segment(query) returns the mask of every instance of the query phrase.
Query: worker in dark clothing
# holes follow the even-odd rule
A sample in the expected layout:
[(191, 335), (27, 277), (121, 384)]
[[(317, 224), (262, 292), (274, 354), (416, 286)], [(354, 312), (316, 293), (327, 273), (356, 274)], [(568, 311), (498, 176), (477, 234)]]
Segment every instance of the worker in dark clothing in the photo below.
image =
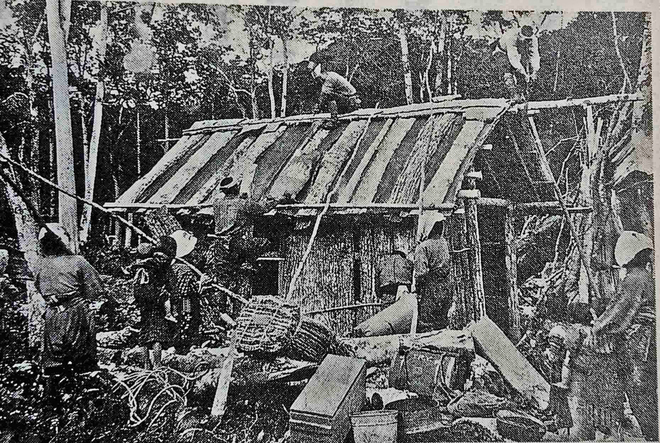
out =
[(376, 282), (377, 294), (383, 303), (394, 303), (399, 286), (404, 285), (409, 291), (412, 283), (413, 262), (408, 259), (407, 251), (402, 248), (398, 248), (392, 253), (381, 257), (377, 265), (376, 274)]
[(90, 308), (90, 301), (97, 299), (104, 293), (102, 282), (98, 273), (84, 257), (70, 253), (70, 239), (64, 227), (58, 223), (48, 223), (40, 232), (39, 237), (41, 249), (44, 255), (36, 267), (34, 276), (36, 287), (46, 301), (42, 362), (45, 379), (45, 397), (49, 399), (50, 406), (56, 408), (59, 403), (60, 390), (56, 385), (68, 376), (98, 369), (97, 360), (97, 345), (93, 314)]
[(359, 108), (361, 104), (361, 101), (354, 86), (345, 78), (336, 72), (328, 71), (324, 70), (324, 64), (327, 59), (315, 52), (309, 60), (308, 68), (311, 72), (313, 77), (323, 81), (318, 107), (318, 111), (331, 113), (331, 119), (323, 124), (323, 129), (334, 129), (338, 124), (338, 114), (343, 114), (351, 112)]
[(424, 332), (446, 328), (448, 324), (448, 312), (452, 304), (451, 265), (451, 259), (447, 240), (443, 237), (444, 231), (444, 216), (437, 214), (433, 214), (426, 221), (425, 226), (431, 226), (430, 230), (423, 228), (421, 233), (423, 241), (416, 247), (414, 264), (415, 272), (415, 284), (418, 295), (419, 314), (417, 332)]
[[(166, 287), (170, 294), (172, 310), (178, 323), (178, 333), (174, 340), (177, 353), (186, 354), (191, 347), (199, 344), (201, 321), (201, 308), (198, 278), (189, 266), (173, 259), (168, 272)], [(186, 231), (179, 230), (169, 235), (169, 240), (161, 239), (163, 251), (172, 258), (184, 258), (193, 250), (197, 242), (196, 238)]]
[(585, 345), (595, 349), (597, 353), (609, 354), (614, 353), (619, 366), (619, 372), (622, 376), (624, 393), (628, 395), (632, 412), (637, 419), (647, 441), (658, 441), (658, 410), (656, 354), (655, 289), (653, 271), (653, 245), (648, 237), (633, 231), (624, 231), (618, 239), (615, 250), (616, 261), (626, 272), (616, 298), (612, 300), (603, 314), (595, 320), (593, 327), (585, 340)]
[(537, 30), (528, 24), (519, 28), (515, 27), (510, 29), (497, 41), (492, 45), (495, 68), (498, 76), (502, 78), (510, 99), (516, 103), (522, 103), (528, 100), (528, 91), (532, 82), (536, 81), (538, 72), (540, 68), (540, 58), (538, 44)]
[(153, 351), (153, 367), (160, 367), (163, 343), (167, 341), (166, 312), (165, 303), (167, 296), (164, 287), (167, 281), (167, 273), (171, 260), (159, 247), (144, 243), (138, 246), (139, 259), (132, 267), (135, 272), (133, 282), (134, 299), (140, 311), (140, 335), (139, 340), (143, 360), (143, 364), (146, 369), (151, 369), (152, 365), (149, 355), (149, 346)]

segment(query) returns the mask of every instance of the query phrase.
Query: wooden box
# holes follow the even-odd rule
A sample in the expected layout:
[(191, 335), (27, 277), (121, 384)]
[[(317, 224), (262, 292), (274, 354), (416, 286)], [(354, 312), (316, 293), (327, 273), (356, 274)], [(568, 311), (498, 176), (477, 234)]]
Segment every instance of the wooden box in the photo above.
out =
[(471, 364), (475, 357), (475, 352), (472, 338), (463, 331), (445, 330), (413, 344), (401, 344), (398, 355), (393, 359), (389, 375), (389, 386), (404, 390), (409, 390), (421, 396), (432, 396), (437, 391), (442, 392), (446, 390), (462, 390), (469, 374)]
[(290, 414), (291, 443), (314, 443), (319, 442), (340, 443), (345, 440), (351, 428), (350, 415), (361, 410), (365, 403), (366, 391), (366, 360), (334, 355), (328, 355), (321, 364), (306, 386), (291, 407)]

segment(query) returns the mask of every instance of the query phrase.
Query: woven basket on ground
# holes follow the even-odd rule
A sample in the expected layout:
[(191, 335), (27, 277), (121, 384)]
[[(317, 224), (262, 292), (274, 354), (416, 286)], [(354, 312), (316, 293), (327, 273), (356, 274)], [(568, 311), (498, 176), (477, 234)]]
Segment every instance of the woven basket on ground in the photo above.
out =
[(338, 349), (335, 334), (325, 326), (319, 322), (314, 320), (309, 317), (303, 316), (301, 320), (300, 325), (296, 330), (292, 339), (290, 356), (295, 359), (319, 363), (323, 360), (328, 353), (334, 353)]
[(300, 308), (296, 305), (288, 303), (279, 297), (271, 296), (254, 296), (243, 310), (237, 320), (238, 344), (238, 349), (246, 353), (277, 355), (283, 355), (291, 343), (292, 336), (300, 322)]

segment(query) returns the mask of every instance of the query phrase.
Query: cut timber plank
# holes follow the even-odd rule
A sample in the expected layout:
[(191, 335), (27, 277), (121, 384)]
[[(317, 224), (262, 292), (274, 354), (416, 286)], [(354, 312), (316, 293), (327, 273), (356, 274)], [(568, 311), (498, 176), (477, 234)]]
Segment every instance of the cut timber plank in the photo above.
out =
[(222, 364), (221, 372), (218, 381), (217, 389), (215, 395), (211, 412), (211, 415), (221, 417), (224, 415), (229, 386), (231, 379), (231, 374), (233, 370), (233, 366), (238, 334), (235, 329), (231, 339), (231, 341), (227, 357)]
[(319, 125), (318, 122), (310, 124), (303, 124), (288, 126), (283, 135), (273, 144), (259, 156), (255, 162), (257, 166), (251, 185), (250, 194), (254, 199), (258, 200), (266, 196), (267, 191), (278, 176), (283, 167), (287, 164), (294, 153), (300, 146), (306, 144), (317, 130)]
[(294, 198), (302, 190), (306, 183), (310, 180), (314, 166), (322, 155), (319, 149), (324, 138), (329, 134), (329, 130), (321, 129), (316, 131), (310, 140), (306, 143), (300, 146), (275, 180), (267, 194), (274, 199), (279, 200), (287, 194)]
[(166, 169), (172, 165), (198, 142), (206, 136), (201, 135), (184, 136), (169, 150), (164, 155), (150, 171), (138, 180), (125, 192), (121, 196), (117, 201), (121, 203), (137, 202), (149, 185)]
[(308, 203), (324, 202), (327, 196), (336, 180), (339, 173), (355, 147), (357, 141), (367, 124), (367, 120), (359, 120), (350, 123), (337, 141), (323, 157), (321, 161), (321, 165), (305, 201)]
[(370, 164), (379, 147), (392, 125), (394, 121), (393, 119), (388, 119), (362, 158), (359, 164), (345, 187), (340, 191), (337, 202), (340, 203), (345, 203), (349, 202), (358, 184), (362, 178), (365, 170)]
[(476, 120), (466, 121), (451, 148), (445, 159), (439, 166), (428, 186), (424, 191), (423, 200), (426, 204), (440, 203), (446, 200), (447, 192), (454, 181), (464, 160), (473, 148), (480, 133), (484, 126), (484, 122)]
[(221, 180), (229, 175), (229, 172), (234, 164), (246, 155), (250, 147), (255, 141), (257, 138), (256, 134), (245, 138), (234, 151), (221, 167), (217, 169), (211, 178), (205, 182), (186, 203), (189, 205), (196, 205), (205, 202), (208, 198), (218, 186)]
[(150, 203), (167, 203), (172, 202), (181, 190), (196, 173), (209, 161), (216, 152), (226, 146), (229, 141), (233, 138), (237, 131), (223, 131), (212, 134), (206, 142), (180, 167), (169, 181), (162, 186), (156, 192), (148, 201)]
[(470, 328), (478, 353), (488, 360), (495, 367), (511, 386), (528, 399), (536, 402), (539, 409), (544, 410), (549, 406), (550, 385), (522, 355), (492, 320), (485, 316)]
[(390, 129), (380, 145), (377, 149), (372, 161), (367, 167), (363, 175), (365, 177), (360, 182), (351, 201), (358, 203), (372, 202), (377, 191), (383, 174), (394, 152), (404, 138), (415, 122), (416, 118), (410, 118), (406, 119), (397, 119), (392, 125)]
[[(277, 128), (273, 125), (265, 128), (259, 136), (247, 149), (244, 155), (235, 157), (232, 165), (226, 175), (234, 177), (237, 181), (241, 183), (241, 191), (249, 192), (253, 178), (254, 173), (256, 170), (256, 159), (277, 140), (285, 131), (288, 126), (277, 124)], [(218, 188), (215, 188), (211, 200), (217, 199), (224, 195)]]
[(439, 142), (443, 139), (456, 115), (452, 113), (447, 113), (431, 117), (418, 137), (411, 153), (403, 169), (399, 175), (388, 201), (392, 203), (399, 202), (409, 202), (419, 195), (419, 184), (422, 177), (422, 171), (425, 166), (427, 159), (434, 155), (440, 143)]

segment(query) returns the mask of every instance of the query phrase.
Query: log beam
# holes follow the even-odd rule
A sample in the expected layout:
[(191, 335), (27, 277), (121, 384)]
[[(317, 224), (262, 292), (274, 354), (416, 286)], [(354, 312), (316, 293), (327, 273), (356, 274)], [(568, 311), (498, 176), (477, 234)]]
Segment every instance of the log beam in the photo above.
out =
[(509, 112), (516, 112), (526, 110), (552, 109), (568, 107), (577, 107), (589, 105), (614, 103), (624, 101), (637, 101), (642, 100), (642, 96), (639, 94), (614, 94), (612, 95), (595, 97), (567, 99), (561, 100), (541, 101), (531, 102), (514, 106), (509, 109)]
[[(195, 205), (179, 204), (121, 203), (110, 202), (103, 206), (112, 212), (122, 212), (166, 208), (171, 210), (188, 209), (202, 209), (212, 207), (212, 203)], [(419, 211), (419, 204), (374, 203), (330, 203), (329, 211), (335, 210), (339, 211), (351, 209), (406, 211)], [(543, 202), (514, 203), (515, 212), (544, 213), (554, 214), (562, 211), (560, 204), (554, 201)], [(511, 202), (507, 199), (480, 197), (477, 201), (478, 206), (494, 206), (507, 207)], [(275, 210), (323, 209), (324, 204), (318, 204), (284, 204), (276, 206)], [(421, 210), (432, 210), (450, 212), (455, 209), (455, 204), (424, 205)], [(591, 207), (566, 207), (570, 213), (584, 213), (593, 211)]]
[(515, 214), (513, 205), (509, 205), (506, 212), (504, 229), (505, 243), (506, 287), (508, 299), (509, 316), (508, 335), (514, 344), (520, 340), (520, 314), (517, 281), (517, 244), (515, 228)]

